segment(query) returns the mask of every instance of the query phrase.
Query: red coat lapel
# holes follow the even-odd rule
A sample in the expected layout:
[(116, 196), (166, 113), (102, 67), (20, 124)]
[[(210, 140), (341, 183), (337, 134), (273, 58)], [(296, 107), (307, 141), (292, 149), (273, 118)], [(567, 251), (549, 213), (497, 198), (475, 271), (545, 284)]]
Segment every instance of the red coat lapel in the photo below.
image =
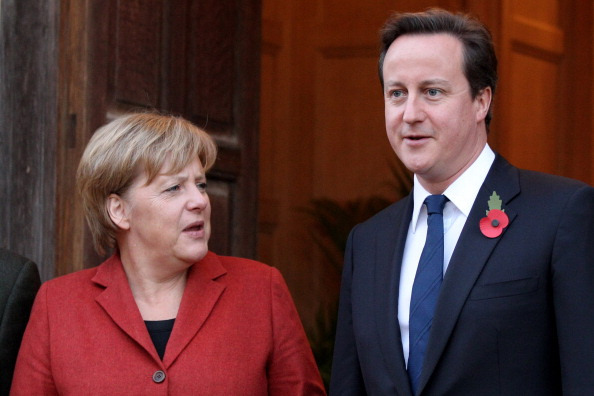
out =
[(164, 365), (168, 368), (195, 336), (208, 318), (226, 287), (225, 278), (226, 271), (217, 255), (209, 252), (205, 258), (192, 266), (189, 270), (187, 283), (174, 327), (165, 352)]
[(139, 310), (134, 300), (127, 278), (118, 255), (114, 255), (97, 268), (97, 272), (92, 279), (93, 282), (106, 288), (96, 298), (97, 302), (118, 326), (137, 343), (154, 357), (158, 361), (160, 361), (142, 318)]

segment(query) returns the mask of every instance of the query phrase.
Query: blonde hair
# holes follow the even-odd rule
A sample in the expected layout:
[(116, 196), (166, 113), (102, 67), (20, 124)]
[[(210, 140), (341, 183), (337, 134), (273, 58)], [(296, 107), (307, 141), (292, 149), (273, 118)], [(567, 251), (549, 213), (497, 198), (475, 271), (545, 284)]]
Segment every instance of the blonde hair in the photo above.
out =
[(106, 205), (109, 194), (123, 195), (138, 175), (145, 172), (148, 177), (147, 184), (154, 179), (168, 160), (168, 172), (177, 173), (195, 159), (199, 159), (205, 171), (209, 170), (215, 162), (217, 151), (214, 141), (207, 133), (183, 118), (155, 113), (136, 113), (120, 117), (103, 126), (96, 131), (90, 140), (83, 154), (77, 170), (77, 186), (82, 198), (84, 212), (92, 235), (95, 248), (99, 254), (103, 254), (110, 248), (117, 247), (116, 236), (118, 229), (109, 216)]

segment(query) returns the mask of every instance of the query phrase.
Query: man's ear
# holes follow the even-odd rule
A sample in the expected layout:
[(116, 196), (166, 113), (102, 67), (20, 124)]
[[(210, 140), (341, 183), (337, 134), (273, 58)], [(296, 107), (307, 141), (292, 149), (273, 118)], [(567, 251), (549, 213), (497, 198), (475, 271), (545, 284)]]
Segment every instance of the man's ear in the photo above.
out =
[(125, 230), (129, 230), (129, 219), (127, 213), (126, 207), (126, 203), (119, 195), (115, 194), (110, 194), (107, 199), (106, 204), (106, 208), (109, 215), (113, 223), (117, 225), (120, 229)]
[(480, 91), (477, 95), (475, 99), (475, 103), (477, 107), (476, 118), (477, 122), (483, 121), (486, 117), (488, 113), (492, 100), (492, 92), (491, 87), (486, 87)]

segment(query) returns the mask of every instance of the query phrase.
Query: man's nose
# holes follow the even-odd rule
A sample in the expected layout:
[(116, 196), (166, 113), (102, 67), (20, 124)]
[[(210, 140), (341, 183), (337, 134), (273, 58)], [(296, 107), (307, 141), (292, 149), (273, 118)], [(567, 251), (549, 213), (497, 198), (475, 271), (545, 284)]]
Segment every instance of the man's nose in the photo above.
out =
[(410, 96), (404, 105), (403, 117), (403, 121), (410, 124), (421, 121), (425, 118), (425, 113), (423, 105), (421, 99), (415, 96)]

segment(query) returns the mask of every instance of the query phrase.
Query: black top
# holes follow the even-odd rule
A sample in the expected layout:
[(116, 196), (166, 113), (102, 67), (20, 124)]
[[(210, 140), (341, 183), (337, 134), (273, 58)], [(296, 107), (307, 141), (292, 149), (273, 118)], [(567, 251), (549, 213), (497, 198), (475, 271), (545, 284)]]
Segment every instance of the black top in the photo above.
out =
[(165, 352), (166, 346), (172, 331), (175, 322), (175, 318), (171, 319), (154, 321), (145, 321), (146, 326), (158, 354), (162, 361)]

